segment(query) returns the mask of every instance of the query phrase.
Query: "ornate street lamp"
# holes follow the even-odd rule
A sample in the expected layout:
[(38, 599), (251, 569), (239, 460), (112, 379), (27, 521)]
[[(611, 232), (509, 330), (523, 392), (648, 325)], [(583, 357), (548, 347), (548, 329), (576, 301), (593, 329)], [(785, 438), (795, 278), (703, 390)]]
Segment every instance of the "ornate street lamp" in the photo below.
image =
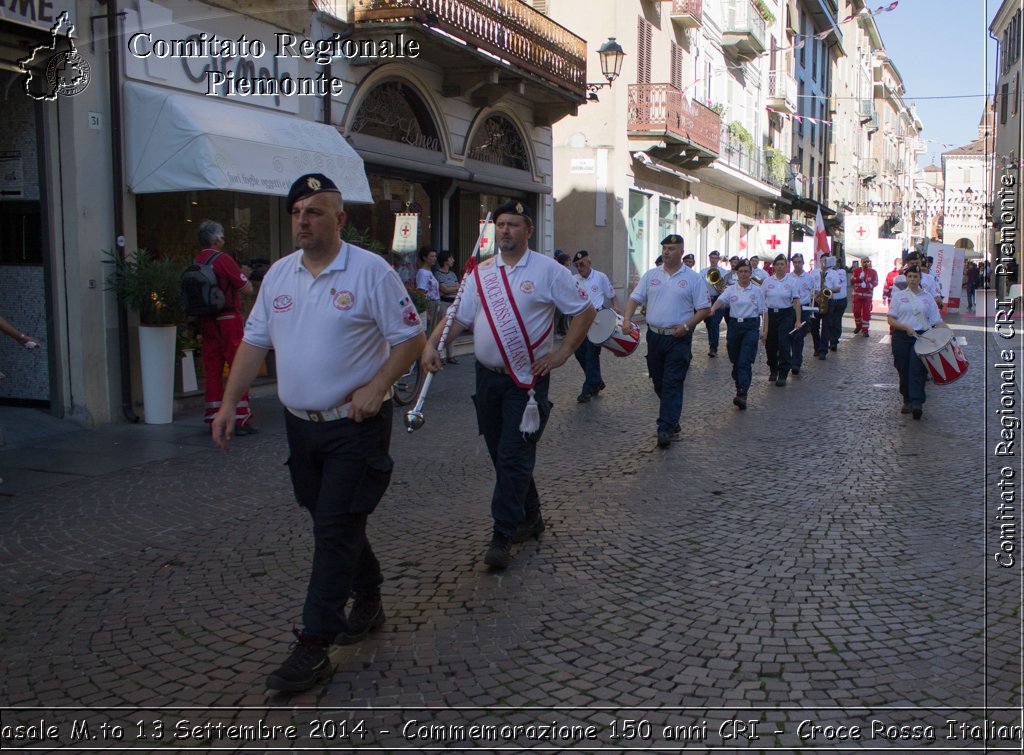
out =
[(608, 82), (587, 83), (588, 99), (597, 100), (596, 92), (603, 87), (610, 86), (620, 73), (625, 53), (622, 47), (616, 42), (615, 37), (611, 37), (598, 49), (602, 73)]

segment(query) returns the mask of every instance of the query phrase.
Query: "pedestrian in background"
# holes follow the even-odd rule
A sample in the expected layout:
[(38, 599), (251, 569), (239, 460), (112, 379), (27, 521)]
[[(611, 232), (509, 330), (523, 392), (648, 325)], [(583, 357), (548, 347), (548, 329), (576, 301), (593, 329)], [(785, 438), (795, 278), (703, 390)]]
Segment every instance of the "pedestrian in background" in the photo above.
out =
[(440, 304), (440, 288), (439, 283), (433, 272), (437, 259), (437, 253), (432, 246), (422, 246), (417, 254), (418, 266), (415, 283), (417, 289), (423, 293), (428, 301), (427, 316), (427, 333), (436, 325), (439, 318)]
[[(269, 349), (275, 349), (278, 359), (278, 395), (283, 405), (290, 456), (288, 462), (295, 498), (312, 516), (314, 546), (311, 571), (302, 615), (303, 627), (288, 659), (266, 679), (268, 689), (294, 692), (310, 688), (333, 673), (328, 646), (356, 642), (384, 624), (380, 592), (382, 571), (366, 536), (366, 522), (389, 486), (393, 464), (389, 451), (392, 422), (391, 386), (415, 360), (425, 342), (419, 317), (404, 284), (381, 256), (342, 241), (339, 234), (346, 219), (341, 192), (333, 181), (323, 174), (307, 174), (293, 182), (285, 202), (298, 250), (276, 262), (266, 274), (235, 359), (221, 408), (213, 422), (213, 441), (226, 451), (234, 430), (234, 407), (255, 377)], [(346, 617), (345, 608), (351, 596), (353, 606)]]
[(870, 320), (872, 311), (873, 295), (874, 288), (878, 286), (878, 274), (872, 267), (871, 259), (865, 257), (860, 260), (860, 267), (853, 269), (851, 280), (851, 286), (853, 293), (853, 304), (855, 323), (854, 334), (862, 332), (865, 339), (869, 337)]
[(32, 349), (37, 348), (40, 344), (39, 339), (24, 333), (4, 318), (0, 316), (0, 331), (9, 336), (25, 349)]
[[(566, 267), (528, 247), (534, 229), (532, 217), (521, 202), (507, 202), (493, 211), (498, 254), (476, 266), (466, 285), (448, 337), (453, 338), (472, 326), (476, 359), (475, 403), (479, 431), (484, 437), (496, 474), (491, 504), (493, 531), (483, 559), (486, 565), (500, 571), (510, 565), (512, 544), (537, 537), (545, 528), (538, 489), (534, 477), (537, 444), (543, 432), (552, 406), (548, 398), (551, 371), (563, 365), (584, 339), (596, 313), (585, 292), (579, 288)], [(443, 327), (439, 325), (431, 334), (420, 361), (423, 368), (433, 373), (441, 369), (437, 346)], [(572, 316), (568, 332), (556, 350), (551, 330), (556, 309)]]
[[(454, 269), (455, 261), (455, 256), (450, 250), (445, 250), (439, 253), (437, 265), (433, 268), (433, 273), (438, 282), (440, 293), (440, 309), (438, 315), (439, 321), (443, 321), (447, 313), (448, 307), (454, 300), (459, 288), (459, 276)], [(449, 364), (458, 364), (457, 360), (452, 354), (453, 339), (449, 339), (446, 344), (445, 362)]]
[[(224, 252), (226, 239), (223, 225), (212, 220), (203, 220), (199, 227), (199, 242), (202, 249), (195, 258), (196, 263), (211, 265), (215, 272), (218, 286), (225, 295), (225, 305), (219, 313), (200, 317), (201, 353), (205, 376), (205, 423), (212, 423), (221, 408), (224, 391), (224, 365), (230, 370), (243, 337), (244, 321), (241, 311), (241, 295), (252, 295), (253, 287), (247, 276), (251, 271), (247, 266), (240, 267), (229, 253)], [(258, 432), (251, 422), (252, 416), (247, 392), (239, 398), (235, 410), (235, 435), (244, 435)]]

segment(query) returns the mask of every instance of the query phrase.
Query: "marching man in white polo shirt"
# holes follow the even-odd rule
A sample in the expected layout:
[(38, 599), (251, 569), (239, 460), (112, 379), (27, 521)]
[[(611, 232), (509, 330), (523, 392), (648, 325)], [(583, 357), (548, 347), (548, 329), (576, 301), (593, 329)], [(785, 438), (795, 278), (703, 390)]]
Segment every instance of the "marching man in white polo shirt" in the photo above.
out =
[[(596, 314), (585, 291), (577, 286), (567, 267), (528, 248), (534, 222), (521, 202), (506, 202), (494, 211), (496, 244), (501, 253), (477, 265), (469, 275), (449, 335), (452, 340), (472, 325), (476, 362), (476, 388), (474, 398), (479, 426), (497, 475), (491, 503), (493, 534), (483, 559), (486, 566), (504, 570), (510, 562), (512, 544), (537, 537), (545, 529), (534, 473), (537, 445), (553, 404), (547, 399), (551, 372), (565, 363), (585, 337)], [(424, 368), (434, 373), (442, 368), (436, 347), (445, 324), (441, 322), (430, 336), (420, 362)], [(559, 348), (554, 349), (553, 320), (556, 310), (573, 317)]]
[[(279, 260), (267, 271), (246, 327), (212, 431), (214, 442), (226, 451), (234, 431), (235, 405), (253, 380), (271, 347), (277, 352), (278, 394), (284, 406), (290, 456), (288, 461), (295, 497), (312, 516), (315, 548), (303, 615), (303, 628), (289, 658), (266, 680), (269, 689), (293, 692), (307, 689), (334, 673), (327, 649), (333, 643), (350, 645), (385, 622), (380, 599), (381, 571), (366, 536), (367, 520), (389, 485), (393, 463), (389, 453), (392, 418), (391, 387), (416, 359), (424, 343), (419, 317), (401, 280), (381, 256), (341, 241), (339, 233), (346, 219), (339, 187), (323, 174), (307, 174), (291, 185), (286, 204), (299, 250)], [(347, 618), (343, 610), (351, 595), (353, 604)]]
[[(606, 274), (593, 268), (588, 251), (580, 250), (573, 257), (573, 265), (577, 270), (575, 278), (578, 286), (586, 292), (596, 311), (608, 307), (618, 313), (619, 309), (617, 298), (611, 283)], [(586, 403), (606, 387), (601, 374), (600, 359), (602, 347), (585, 338), (575, 352), (576, 358), (584, 372), (584, 383), (577, 399), (578, 403)]]
[(692, 330), (709, 315), (711, 304), (705, 283), (698, 273), (681, 262), (684, 244), (681, 235), (671, 233), (662, 240), (663, 265), (647, 271), (627, 301), (621, 326), (624, 333), (632, 328), (631, 318), (639, 305), (646, 304), (648, 358), (648, 371), (660, 401), (660, 408), (657, 420), (657, 445), (663, 448), (669, 446), (673, 435), (679, 433), (685, 381), (692, 354)]

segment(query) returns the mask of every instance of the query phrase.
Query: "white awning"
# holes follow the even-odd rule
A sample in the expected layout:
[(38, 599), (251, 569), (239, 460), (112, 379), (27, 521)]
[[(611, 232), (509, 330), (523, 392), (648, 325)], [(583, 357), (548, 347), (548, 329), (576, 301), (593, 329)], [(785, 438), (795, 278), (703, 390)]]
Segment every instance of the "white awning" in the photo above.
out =
[(134, 194), (202, 190), (224, 190), (285, 196), (294, 180), (304, 173), (322, 172), (338, 184), (346, 202), (365, 203), (373, 202), (361, 158), (333, 126), (307, 121), (299, 117), (229, 102), (213, 97), (182, 94), (131, 82), (124, 84), (125, 159), (128, 186)]

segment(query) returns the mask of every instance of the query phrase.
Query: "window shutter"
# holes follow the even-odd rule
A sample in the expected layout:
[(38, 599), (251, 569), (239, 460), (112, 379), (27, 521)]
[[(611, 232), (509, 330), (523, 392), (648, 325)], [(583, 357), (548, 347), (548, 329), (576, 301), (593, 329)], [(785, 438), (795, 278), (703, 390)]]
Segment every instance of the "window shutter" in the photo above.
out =
[(683, 63), (684, 57), (682, 48), (674, 42), (671, 42), (670, 82), (673, 87), (681, 90), (683, 86)]
[(533, 8), (543, 14), (548, 15), (549, 7), (549, 0), (532, 0), (532, 4)]
[(638, 59), (637, 78), (637, 83), (650, 83), (651, 77), (651, 54), (653, 31), (652, 25), (642, 17), (638, 17), (638, 36), (637, 55)]

